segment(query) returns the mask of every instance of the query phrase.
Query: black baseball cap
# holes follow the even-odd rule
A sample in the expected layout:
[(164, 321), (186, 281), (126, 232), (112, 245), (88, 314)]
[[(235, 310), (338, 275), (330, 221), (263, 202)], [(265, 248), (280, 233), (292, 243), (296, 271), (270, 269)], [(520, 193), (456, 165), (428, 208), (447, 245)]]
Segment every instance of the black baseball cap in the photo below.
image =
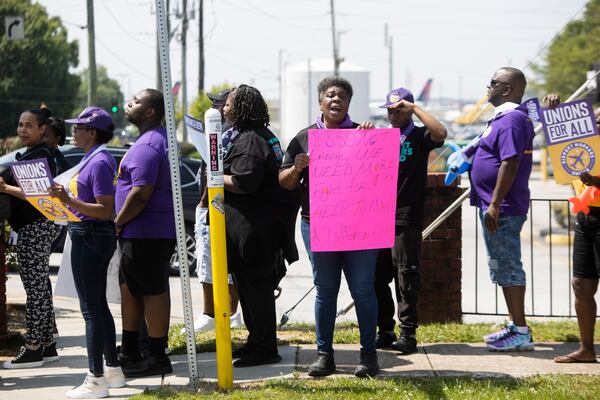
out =
[(224, 105), (227, 99), (227, 98), (231, 91), (231, 89), (226, 89), (216, 94), (210, 93), (207, 94), (208, 98), (212, 101), (214, 107), (215, 106), (219, 106)]

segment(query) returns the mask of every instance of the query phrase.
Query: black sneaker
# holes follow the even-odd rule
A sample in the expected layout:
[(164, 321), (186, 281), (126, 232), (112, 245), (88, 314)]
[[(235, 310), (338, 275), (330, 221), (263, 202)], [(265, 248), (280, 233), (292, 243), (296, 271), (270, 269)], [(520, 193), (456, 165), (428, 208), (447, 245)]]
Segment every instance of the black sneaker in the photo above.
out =
[(142, 360), (144, 358), (142, 354), (139, 352), (134, 353), (130, 354), (127, 354), (120, 352), (120, 346), (117, 346), (117, 356), (121, 366), (124, 368), (127, 366)]
[(354, 375), (358, 377), (372, 377), (376, 375), (379, 371), (377, 355), (375, 351), (371, 352), (366, 352), (361, 350), (360, 357), (360, 362), (354, 371)]
[(377, 335), (376, 342), (376, 348), (380, 349), (389, 348), (394, 341), (396, 341), (397, 337), (393, 331), (379, 331)]
[(33, 368), (42, 366), (44, 363), (43, 355), (44, 347), (40, 345), (37, 349), (31, 349), (24, 346), (21, 349), (18, 355), (12, 360), (3, 362), (3, 367), (6, 369), (12, 369)]
[(44, 346), (43, 355), (42, 354), (44, 363), (54, 362), (59, 360), (59, 357), (56, 348), (56, 342), (54, 342), (46, 346)]
[(333, 374), (336, 370), (336, 366), (334, 360), (333, 354), (325, 352), (319, 351), (316, 360), (309, 366), (308, 371), (308, 375), (314, 377), (320, 377), (327, 376)]
[(232, 358), (239, 358), (246, 354), (250, 353), (250, 348), (245, 345), (242, 346), (232, 351)]
[(399, 340), (395, 341), (391, 344), (391, 348), (398, 351), (402, 352), (404, 354), (412, 354), (417, 352), (417, 344), (416, 337), (411, 335), (401, 335)]
[(259, 353), (246, 353), (237, 360), (233, 362), (233, 367), (240, 368), (277, 363), (281, 361), (281, 357), (277, 354), (271, 355), (267, 355)]
[(121, 365), (125, 377), (129, 378), (133, 378), (151, 376), (160, 375), (164, 376), (166, 374), (172, 373), (172, 368), (170, 360), (166, 355), (157, 357), (157, 356), (152, 355), (138, 361), (131, 363), (126, 366)]

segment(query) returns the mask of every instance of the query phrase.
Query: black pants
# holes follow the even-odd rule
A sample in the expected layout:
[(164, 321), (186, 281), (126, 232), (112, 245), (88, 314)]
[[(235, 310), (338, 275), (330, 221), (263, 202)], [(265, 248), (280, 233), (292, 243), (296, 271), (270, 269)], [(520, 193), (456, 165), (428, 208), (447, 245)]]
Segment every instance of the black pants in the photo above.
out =
[(397, 230), (393, 249), (382, 249), (377, 260), (375, 283), (375, 290), (378, 302), (378, 331), (393, 331), (395, 324), (393, 317), (394, 313), (394, 303), (389, 285), (393, 280), (398, 304), (398, 316), (402, 333), (414, 335), (418, 326), (417, 303), (420, 285), (420, 268), (422, 235), (420, 229), (416, 228), (406, 227)]
[(274, 289), (276, 271), (279, 258), (279, 254), (273, 252), (270, 256), (266, 257), (260, 262), (249, 263), (241, 262), (236, 269), (232, 271), (235, 283), (238, 291), (244, 322), (249, 333), (246, 346), (250, 352), (273, 356), (277, 355), (276, 330), (277, 326), (276, 317)]

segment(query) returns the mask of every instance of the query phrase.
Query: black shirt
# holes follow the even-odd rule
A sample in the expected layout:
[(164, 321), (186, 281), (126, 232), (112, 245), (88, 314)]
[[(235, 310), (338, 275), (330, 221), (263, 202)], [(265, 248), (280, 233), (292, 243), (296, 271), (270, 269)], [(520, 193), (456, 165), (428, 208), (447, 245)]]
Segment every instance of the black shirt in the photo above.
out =
[(402, 146), (400, 156), (398, 179), (398, 191), (396, 211), (396, 227), (412, 227), (422, 229), (424, 217), (424, 204), (425, 190), (427, 183), (427, 178), (428, 160), (430, 151), (443, 145), (443, 141), (438, 143), (432, 140), (429, 131), (424, 127), (415, 127), (409, 135)]
[(295, 218), (299, 207), (298, 191), (287, 191), (279, 186), (278, 175), (282, 157), (278, 139), (266, 128), (258, 128), (239, 133), (232, 141), (224, 159), (224, 174), (231, 175), (234, 182), (244, 193), (225, 192), (228, 246), (234, 246), (234, 254), (249, 262), (260, 261), (264, 255), (281, 250), (284, 256), (290, 263), (298, 259), (298, 255), (294, 237)]
[[(13, 230), (18, 232), (24, 226), (45, 218), (40, 212), (27, 201), (10, 195), (11, 215), (8, 219), (9, 224)], [(48, 162), (51, 173), (53, 177), (57, 175), (57, 167), (55, 159), (55, 150), (50, 146), (45, 143), (41, 143), (28, 150), (23, 154), (17, 153), (16, 157), (16, 161), (22, 161), (46, 158)], [(11, 172), (6, 180), (7, 184), (17, 186), (18, 185)]]
[(65, 158), (63, 154), (58, 149), (54, 149), (55, 155), (54, 154), (55, 161), (57, 168), (57, 175), (59, 175), (66, 171), (72, 167)]
[[(289, 168), (294, 165), (296, 155), (301, 154), (307, 154), (309, 150), (308, 147), (308, 129), (317, 129), (317, 125), (314, 124), (302, 130), (293, 138), (288, 147), (284, 156), (283, 163), (281, 167), (282, 170)], [(309, 168), (307, 167), (301, 172), (299, 181), (301, 204), (301, 217), (308, 222), (310, 218), (309, 199)], [(352, 129), (355, 129), (360, 125), (357, 123), (353, 123)]]

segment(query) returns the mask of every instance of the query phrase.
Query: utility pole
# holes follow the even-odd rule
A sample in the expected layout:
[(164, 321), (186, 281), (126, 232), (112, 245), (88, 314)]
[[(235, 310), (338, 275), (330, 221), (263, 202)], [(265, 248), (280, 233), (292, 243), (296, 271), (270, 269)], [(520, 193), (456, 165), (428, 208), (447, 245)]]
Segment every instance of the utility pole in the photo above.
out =
[[(187, 0), (182, 0), (183, 5), (182, 10), (182, 34), (181, 38), (182, 54), (182, 77), (181, 81), (182, 89), (182, 112), (184, 116), (187, 112), (187, 81), (186, 77), (187, 71), (187, 25), (188, 21), (187, 10)], [(187, 128), (185, 123), (182, 124), (183, 130), (183, 135), (182, 140), (184, 143), (187, 142)]]
[(205, 64), (204, 52), (203, 29), (203, 0), (199, 0), (199, 26), (198, 24), (199, 30), (199, 74), (198, 89), (198, 93), (203, 93), (204, 91)]
[(384, 41), (384, 45), (388, 48), (389, 76), (388, 90), (391, 91), (393, 88), (393, 39), (391, 35), (389, 35), (388, 26), (387, 22), (385, 24)]
[(335, 23), (334, 0), (330, 0), (331, 15), (332, 27), (333, 52), (334, 68), (334, 75), (337, 76), (339, 75), (339, 66), (341, 61), (338, 54), (337, 39)]
[(87, 19), (88, 41), (88, 64), (89, 62), (88, 71), (88, 91), (87, 100), (88, 106), (97, 104), (97, 76), (96, 71), (95, 48), (94, 10), (93, 0), (87, 0)]

